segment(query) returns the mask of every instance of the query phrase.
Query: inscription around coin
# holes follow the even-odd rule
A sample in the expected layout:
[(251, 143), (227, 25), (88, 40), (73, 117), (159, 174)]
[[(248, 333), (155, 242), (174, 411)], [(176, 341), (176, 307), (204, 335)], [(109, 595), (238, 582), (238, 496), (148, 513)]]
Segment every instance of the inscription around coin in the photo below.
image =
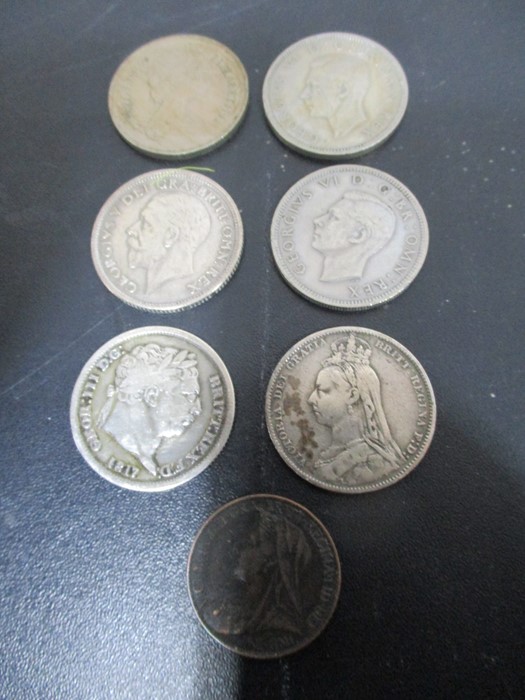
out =
[(407, 474), (421, 461), (432, 439), (436, 416), (434, 395), (428, 377), (417, 360), (398, 342), (378, 332), (356, 327), (331, 328), (309, 336), (294, 346), (279, 362), (269, 382), (266, 401), (266, 419), (271, 439), (285, 462), (303, 478), (326, 489), (346, 493), (356, 493), (381, 489), (396, 482)]
[(287, 499), (268, 495), (252, 495), (228, 503), (211, 516), (198, 533), (188, 561), (188, 586), (193, 605), (202, 624), (215, 639), (240, 654), (258, 658), (273, 658), (297, 651), (317, 637), (329, 621), (337, 602), (340, 586), (340, 566), (335, 546), (324, 526), (302, 506)]
[(138, 48), (118, 68), (111, 82), (108, 99), (111, 118), (120, 135), (132, 146), (148, 155), (165, 158), (182, 158), (206, 152), (228, 138), (238, 126), (245, 112), (248, 101), (248, 79), (242, 63), (230, 49), (213, 39), (199, 35), (181, 34), (159, 38)]
[(172, 488), (196, 476), (213, 461), (226, 443), (232, 426), (235, 406), (232, 382), (226, 368), (216, 353), (203, 341), (187, 332), (165, 327), (146, 327), (127, 332), (111, 340), (92, 356), (81, 372), (72, 395), (70, 416), (73, 435), (78, 448), (86, 460), (98, 473), (117, 485), (136, 490), (157, 491)]
[(325, 33), (305, 38), (291, 45), (277, 57), (267, 72), (263, 88), (263, 102), (266, 115), (277, 136), (286, 143), (297, 150), (321, 157), (336, 158), (361, 155), (381, 144), (396, 128), (404, 115), (408, 99), (408, 87), (404, 71), (394, 56), (381, 45), (367, 38), (347, 33)]
[(101, 280), (111, 292), (127, 303), (151, 311), (172, 312), (198, 305), (220, 290), (229, 280), (237, 268), (243, 248), (243, 226), (238, 209), (226, 191), (210, 178), (198, 173), (177, 169), (167, 169), (149, 172), (131, 180), (118, 189), (103, 206), (94, 224), (91, 245), (93, 262)]
[(337, 165), (315, 171), (292, 186), (277, 206), (272, 222), (271, 238), (273, 255), (283, 277), (295, 290), (316, 303), (339, 309), (364, 309), (389, 301), (405, 290), (414, 279), (423, 265), (428, 250), (428, 227), (423, 210), (414, 196), (403, 184), (384, 172), (364, 166)]

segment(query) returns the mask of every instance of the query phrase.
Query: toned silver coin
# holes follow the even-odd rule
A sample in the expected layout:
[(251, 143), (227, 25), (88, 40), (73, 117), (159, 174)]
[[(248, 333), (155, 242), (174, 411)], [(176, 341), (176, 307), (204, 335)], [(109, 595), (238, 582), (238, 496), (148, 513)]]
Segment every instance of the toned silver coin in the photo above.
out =
[(267, 118), (276, 135), (284, 142), (298, 151), (320, 157), (335, 159), (361, 155), (375, 148), (387, 139), (399, 124), (405, 112), (408, 100), (408, 85), (403, 69), (395, 57), (381, 45), (365, 37), (347, 33), (325, 33), (305, 38), (293, 44), (278, 56), (268, 70), (263, 87), (263, 103)]
[(337, 551), (329, 534), (320, 521), (301, 505), (282, 497), (259, 494), (237, 499), (220, 508), (205, 522), (195, 539), (188, 562), (188, 587), (193, 606), (203, 626), (221, 644), (244, 656), (269, 659), (290, 654), (306, 646), (320, 634), (333, 614), (339, 595), (341, 574)]
[(198, 475), (218, 456), (228, 439), (234, 419), (235, 402), (232, 382), (224, 363), (213, 349), (199, 338), (187, 332), (173, 328), (155, 326), (140, 328), (123, 333), (103, 345), (87, 362), (81, 372), (73, 390), (70, 412), (71, 428), (76, 445), (84, 458), (97, 473), (116, 485), (139, 491), (162, 491), (178, 486)]
[(296, 291), (310, 300), (335, 309), (354, 310), (372, 307), (391, 300), (405, 290), (422, 268), (428, 249), (428, 226), (423, 210), (414, 196), (402, 183), (384, 172), (369, 167), (353, 165), (336, 165), (315, 171), (294, 184), (277, 206), (272, 222), (271, 237), (273, 255), (283, 277)]
[(199, 173), (181, 169), (165, 169), (148, 172), (129, 181), (112, 194), (100, 210), (93, 227), (91, 245), (92, 257), (97, 273), (107, 288), (126, 303), (145, 310), (160, 312), (174, 312), (198, 305), (223, 288), (237, 268), (243, 248), (243, 228), (239, 211), (229, 194), (213, 180)]
[(266, 421), (271, 438), (281, 457), (295, 472), (308, 481), (327, 490), (348, 493), (368, 492), (389, 486), (407, 475), (423, 458), (433, 437), (436, 417), (436, 409), (432, 386), (423, 368), (413, 355), (397, 341), (379, 332), (358, 327), (336, 327), (312, 334), (293, 346), (279, 362), (269, 382), (266, 400)]
[(136, 149), (148, 155), (163, 158), (184, 158), (206, 152), (225, 141), (240, 124), (248, 103), (248, 80), (246, 72), (238, 57), (227, 47), (213, 39), (200, 35), (181, 34), (160, 38), (143, 45), (124, 60), (117, 70), (110, 84), (108, 102), (111, 119), (123, 139)]

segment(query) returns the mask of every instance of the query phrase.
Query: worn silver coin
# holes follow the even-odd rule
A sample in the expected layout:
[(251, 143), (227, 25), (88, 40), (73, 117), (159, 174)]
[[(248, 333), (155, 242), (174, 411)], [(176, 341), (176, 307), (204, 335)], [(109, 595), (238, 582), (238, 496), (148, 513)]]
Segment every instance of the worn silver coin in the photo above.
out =
[(217, 353), (201, 339), (183, 330), (159, 326), (137, 328), (115, 337), (100, 348), (87, 362), (81, 372), (73, 390), (70, 412), (71, 428), (76, 445), (86, 461), (97, 473), (118, 486), (140, 491), (162, 491), (181, 485), (199, 474), (219, 455), (227, 440), (233, 424), (235, 405), (233, 385), (227, 369)]
[(126, 58), (117, 70), (110, 84), (108, 102), (111, 119), (124, 140), (138, 150), (150, 156), (162, 158), (185, 158), (206, 152), (219, 145), (232, 135), (242, 120), (248, 103), (248, 78), (241, 61), (229, 48), (209, 37), (189, 34), (180, 34), (160, 38), (143, 45)]
[(91, 242), (92, 257), (98, 275), (108, 289), (127, 304), (146, 310), (160, 312), (174, 312), (198, 305), (223, 288), (236, 270), (243, 249), (243, 227), (239, 211), (230, 195), (212, 179), (196, 172), (182, 169), (164, 169), (148, 172), (127, 182), (111, 195), (101, 209), (94, 223)]
[(336, 309), (357, 310), (372, 307), (389, 301), (405, 290), (414, 279), (423, 265), (428, 249), (428, 224), (422, 208), (408, 188), (389, 174), (370, 167), (346, 164), (316, 170), (293, 185), (278, 204), (272, 221), (271, 240), (273, 255), (283, 277), (297, 292), (316, 303)]
[(202, 526), (195, 539), (188, 562), (188, 589), (197, 616), (207, 631), (224, 646), (243, 656), (265, 659), (280, 657), (297, 651), (313, 641), (323, 630), (332, 616), (339, 596), (341, 575), (338, 555), (332, 539), (323, 524), (304, 507), (288, 499), (272, 495), (258, 494), (236, 499), (217, 510)]
[(324, 33), (305, 38), (291, 45), (277, 57), (268, 70), (263, 87), (263, 103), (267, 118), (276, 135), (289, 146), (301, 152), (323, 158), (337, 159), (361, 155), (382, 144), (397, 127), (405, 112), (408, 100), (408, 86), (405, 74), (397, 59), (385, 48), (373, 40), (350, 33)]
[(270, 379), (266, 399), (266, 420), (271, 439), (282, 458), (300, 476), (319, 487), (341, 493), (360, 493), (381, 489), (395, 483), (412, 471), (425, 455), (433, 437), (436, 418), (436, 406), (431, 384), (422, 366), (412, 354), (397, 341), (379, 332), (359, 327), (335, 327), (309, 335), (291, 348), (279, 362)]

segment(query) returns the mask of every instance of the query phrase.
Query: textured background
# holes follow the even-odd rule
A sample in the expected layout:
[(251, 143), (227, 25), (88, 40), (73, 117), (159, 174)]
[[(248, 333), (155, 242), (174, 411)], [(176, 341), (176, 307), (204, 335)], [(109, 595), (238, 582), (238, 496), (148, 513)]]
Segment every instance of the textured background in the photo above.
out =
[[(210, 2), (38, 2), (21, 0), (4, 4), (0, 49), (2, 99), (0, 194), (1, 283), (0, 644), (0, 698), (171, 698), (515, 698), (524, 697), (524, 601), (523, 298), (524, 5), (520, 0), (437, 2), (406, 0)], [(389, 172), (413, 190), (426, 212), (430, 229), (430, 253), (418, 278), (403, 295), (381, 308), (357, 314), (324, 310), (297, 296), (281, 279), (270, 256), (269, 231), (273, 210), (290, 185), (323, 164), (289, 151), (271, 133), (262, 114), (261, 90), (264, 74), (276, 55), (293, 41), (317, 32), (342, 30), (366, 35), (386, 45), (404, 66), (410, 86), (409, 108), (399, 130), (382, 147), (357, 161)], [(110, 122), (105, 101), (110, 78), (122, 59), (145, 41), (175, 32), (197, 32), (221, 40), (238, 54), (249, 73), (251, 101), (243, 127), (228, 144), (190, 163), (215, 168), (214, 178), (236, 199), (245, 224), (245, 250), (237, 274), (220, 294), (194, 310), (163, 317), (131, 309), (107, 292), (94, 272), (89, 247), (92, 223), (102, 203), (120, 184), (143, 172), (166, 164), (137, 154), (121, 140)], [(438, 404), (438, 429), (427, 457), (408, 478), (385, 491), (354, 497), (323, 492), (301, 480), (280, 460), (266, 433), (263, 410), (266, 383), (278, 359), (298, 339), (321, 328), (349, 324), (375, 328), (396, 338), (416, 354), (432, 380)], [(70, 436), (68, 413), (71, 390), (84, 361), (104, 342), (124, 330), (163, 322), (199, 335), (217, 350), (231, 371), (239, 407), (229, 444), (211, 468), (179, 489), (161, 494), (140, 494), (119, 489), (99, 477), (83, 461)], [(334, 618), (321, 637), (303, 652), (273, 663), (244, 660), (219, 647), (199, 626), (186, 592), (185, 567), (191, 541), (202, 521), (220, 505), (237, 496), (264, 491), (293, 498), (312, 510), (331, 531), (342, 559), (343, 589)]]

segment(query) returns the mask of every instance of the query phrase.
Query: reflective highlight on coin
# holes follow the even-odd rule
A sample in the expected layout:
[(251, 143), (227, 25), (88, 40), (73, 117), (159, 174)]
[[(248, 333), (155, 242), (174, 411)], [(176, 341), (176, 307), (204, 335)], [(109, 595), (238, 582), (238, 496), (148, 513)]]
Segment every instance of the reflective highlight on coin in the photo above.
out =
[(428, 248), (428, 226), (424, 212), (414, 195), (400, 182), (388, 174), (376, 169), (355, 165), (337, 165), (317, 170), (295, 183), (280, 201), (274, 214), (271, 230), (272, 251), (277, 265), (285, 280), (299, 293), (314, 302), (336, 309), (356, 310), (372, 307), (389, 301), (404, 291), (416, 277), (424, 262)]
[(205, 522), (195, 539), (188, 562), (188, 588), (195, 611), (206, 630), (221, 644), (244, 656), (270, 659), (292, 653), (306, 646), (320, 634), (333, 614), (339, 595), (341, 574), (338, 555), (330, 535), (318, 519), (302, 506), (290, 500), (276, 496), (259, 494), (237, 499), (220, 508)]
[(214, 39), (199, 35), (181, 34), (157, 39), (144, 45), (127, 57), (117, 70), (110, 84), (108, 102), (111, 119), (124, 140), (144, 154), (162, 158), (184, 158), (206, 152), (219, 145), (232, 135), (242, 120), (248, 103), (248, 80), (246, 72), (238, 57), (228, 48)]
[(130, 180), (113, 193), (100, 210), (93, 227), (91, 243), (92, 258), (98, 275), (108, 289), (126, 303), (149, 311), (174, 312), (198, 305), (222, 289), (236, 270), (243, 249), (243, 227), (239, 211), (230, 195), (212, 179), (199, 173), (178, 169), (165, 169), (150, 172)]
[(162, 491), (178, 486), (199, 474), (218, 456), (228, 439), (234, 419), (235, 401), (232, 382), (224, 363), (213, 349), (199, 338), (185, 331), (161, 326), (137, 328), (115, 337), (99, 349), (88, 361), (82, 370), (73, 390), (70, 412), (71, 428), (76, 445), (88, 464), (99, 474), (116, 485), (139, 491)]
[(373, 149), (385, 141), (397, 127), (405, 112), (408, 100), (408, 85), (403, 69), (395, 57), (384, 47), (368, 38), (348, 33), (325, 33), (305, 38), (291, 45), (277, 57), (268, 70), (263, 87), (263, 103), (267, 118), (276, 135), (284, 142), (300, 152), (326, 158), (341, 158), (360, 155)]
[(433, 436), (436, 418), (435, 399), (429, 379), (417, 359), (396, 340), (376, 331), (358, 327), (335, 327), (312, 334), (293, 346), (279, 362), (269, 382), (266, 399), (266, 420), (271, 439), (282, 458), (300, 476), (319, 487), (344, 493), (357, 493), (377, 490), (395, 483), (416, 467), (426, 453)]

